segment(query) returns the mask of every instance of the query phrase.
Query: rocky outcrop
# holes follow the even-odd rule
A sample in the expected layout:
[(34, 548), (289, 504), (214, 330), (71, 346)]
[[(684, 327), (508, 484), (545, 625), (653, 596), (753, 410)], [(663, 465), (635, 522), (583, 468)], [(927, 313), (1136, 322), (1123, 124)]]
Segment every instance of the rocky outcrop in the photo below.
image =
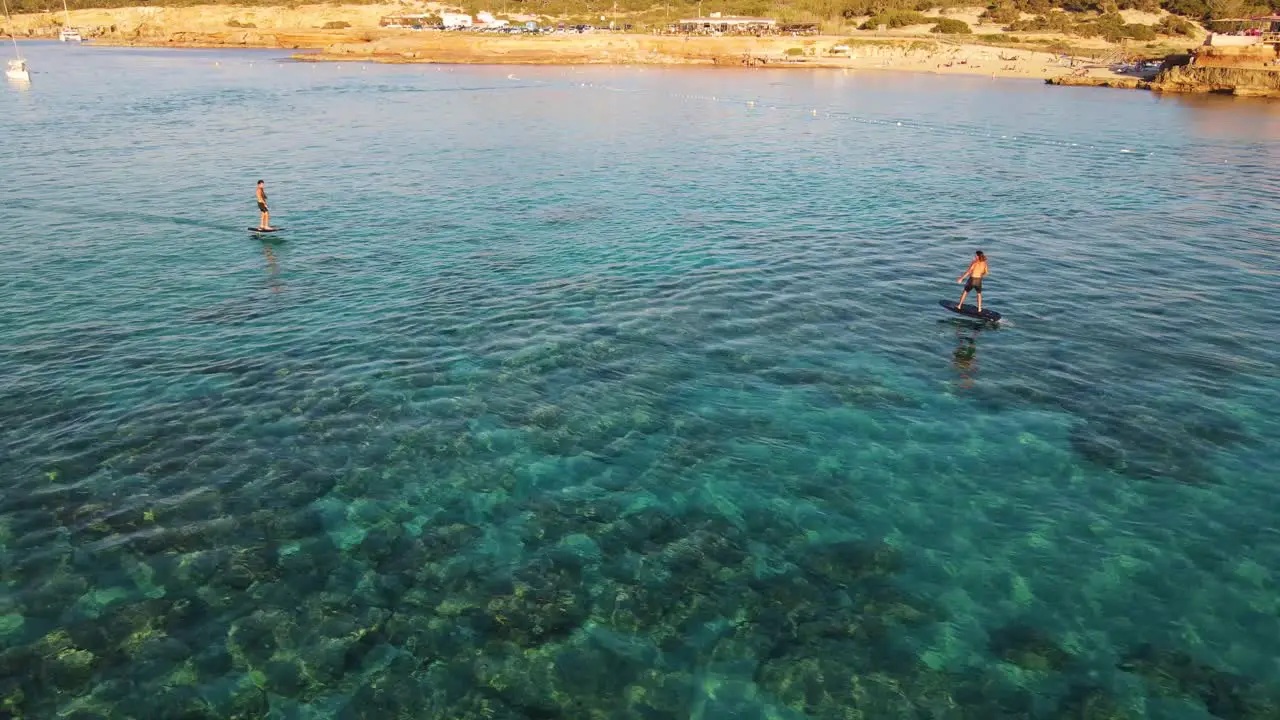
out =
[(1280, 67), (1269, 69), (1189, 65), (1165, 69), (1152, 81), (1150, 89), (1165, 92), (1202, 92), (1264, 97), (1280, 97)]
[(1105, 87), (1133, 89), (1151, 89), (1151, 84), (1138, 78), (1126, 77), (1101, 77), (1079, 76), (1060, 76), (1046, 79), (1046, 84), (1066, 86)]
[(1240, 96), (1280, 98), (1280, 66), (1274, 69), (1264, 68), (1219, 67), (1195, 65), (1184, 65), (1165, 68), (1150, 82), (1135, 78), (1115, 78), (1079, 76), (1065, 76), (1046, 79), (1047, 84), (1069, 86), (1107, 87), (1150, 90), (1161, 92), (1204, 93), (1230, 94)]

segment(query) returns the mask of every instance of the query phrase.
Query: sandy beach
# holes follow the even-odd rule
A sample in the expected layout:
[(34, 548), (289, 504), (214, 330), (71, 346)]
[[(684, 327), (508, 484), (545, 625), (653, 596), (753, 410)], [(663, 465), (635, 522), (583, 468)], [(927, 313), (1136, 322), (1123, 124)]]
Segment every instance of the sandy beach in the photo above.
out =
[(891, 70), (948, 74), (975, 74), (1002, 77), (1045, 78), (1069, 74), (1072, 63), (1053, 53), (995, 48), (981, 45), (906, 38), (851, 40), (846, 37), (682, 37), (612, 34), (536, 37), (510, 37), (437, 33), (417, 33), (408, 37), (389, 37), (363, 42), (336, 42), (318, 52), (297, 57), (308, 60), (363, 60), (392, 63), (611, 64), (708, 65), (727, 67), (819, 68), (862, 70)]

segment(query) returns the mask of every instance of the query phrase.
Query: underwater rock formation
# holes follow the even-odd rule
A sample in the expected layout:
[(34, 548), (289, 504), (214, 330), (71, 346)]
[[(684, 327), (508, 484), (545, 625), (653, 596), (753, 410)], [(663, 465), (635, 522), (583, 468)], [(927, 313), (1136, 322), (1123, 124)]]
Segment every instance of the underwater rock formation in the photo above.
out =
[(1015, 624), (1001, 627), (990, 634), (990, 649), (997, 657), (1028, 670), (1039, 671), (1060, 671), (1066, 668), (1070, 660), (1070, 655), (1059, 647), (1049, 636), (1037, 629), (1028, 625)]
[(1280, 717), (1280, 702), (1274, 694), (1245, 678), (1234, 675), (1197, 662), (1186, 653), (1160, 649), (1150, 644), (1143, 644), (1128, 653), (1117, 666), (1121, 669), (1141, 676), (1158, 696), (1183, 697), (1201, 702), (1212, 716), (1226, 720), (1263, 720)]

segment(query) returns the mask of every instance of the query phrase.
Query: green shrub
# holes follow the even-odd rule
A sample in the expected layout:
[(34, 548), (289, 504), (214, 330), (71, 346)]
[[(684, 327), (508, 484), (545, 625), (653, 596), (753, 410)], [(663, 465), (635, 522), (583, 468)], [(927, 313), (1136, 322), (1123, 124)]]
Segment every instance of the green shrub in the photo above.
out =
[(1127, 24), (1117, 10), (1100, 16), (1095, 20), (1076, 23), (1071, 30), (1071, 34), (1082, 37), (1101, 37), (1109, 42), (1119, 42), (1126, 39), (1132, 39), (1140, 41), (1148, 41), (1156, 39), (1156, 30), (1151, 26), (1140, 24)]
[(1203, 20), (1209, 19), (1211, 15), (1209, 0), (1162, 0), (1161, 7), (1167, 11), (1176, 15), (1195, 18)]
[(786, 55), (791, 56), (800, 56), (804, 54), (804, 49), (799, 47), (793, 47), (786, 50)]
[(846, 18), (851, 18), (866, 15), (872, 15), (876, 14), (876, 9), (871, 0), (845, 0), (840, 6), (840, 15)]
[(1032, 14), (1045, 14), (1051, 11), (1055, 6), (1048, 0), (1015, 0), (1015, 5), (1020, 11)]
[(1177, 36), (1194, 37), (1196, 33), (1194, 25), (1185, 19), (1174, 15), (1166, 15), (1154, 28), (1157, 33), (1169, 36)]
[(257, 26), (253, 23), (242, 23), (234, 19), (233, 19), (226, 22), (227, 27), (245, 29), (255, 29)]
[(1072, 13), (1101, 12), (1103, 9), (1102, 3), (1097, 0), (1059, 0), (1056, 5), (1063, 10)]
[(914, 25), (928, 24), (931, 20), (919, 12), (913, 11), (896, 10), (879, 13), (862, 24), (861, 29), (866, 30), (874, 30), (883, 25), (889, 28), (899, 28)]
[(940, 18), (931, 30), (932, 33), (947, 34), (971, 34), (972, 30), (966, 22), (951, 18)]
[(1098, 26), (1095, 35), (1100, 37), (1110, 43), (1118, 43), (1126, 38), (1125, 30), (1121, 27), (1118, 28), (1110, 25)]
[(998, 7), (988, 8), (979, 18), (986, 22), (1004, 25), (1016, 22), (1021, 19), (1021, 12), (1018, 8), (1011, 6), (996, 6)]
[(346, 29), (351, 27), (350, 23), (343, 21), (329, 21), (324, 24), (321, 29), (331, 30), (342, 29)]
[(1039, 15), (1027, 20), (1021, 20), (1010, 24), (1007, 29), (1011, 31), (1026, 32), (1051, 32), (1064, 33), (1071, 32), (1074, 24), (1069, 14), (1061, 12), (1052, 12), (1045, 14)]
[(1126, 36), (1137, 41), (1151, 41), (1157, 39), (1157, 33), (1153, 26), (1142, 24), (1126, 24), (1124, 27)]

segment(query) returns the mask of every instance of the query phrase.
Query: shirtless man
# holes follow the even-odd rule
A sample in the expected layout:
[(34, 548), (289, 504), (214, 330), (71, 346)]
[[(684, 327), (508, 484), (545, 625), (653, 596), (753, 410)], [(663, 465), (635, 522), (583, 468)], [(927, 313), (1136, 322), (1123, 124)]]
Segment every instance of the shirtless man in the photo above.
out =
[(964, 290), (956, 307), (961, 308), (967, 295), (970, 290), (975, 290), (977, 297), (977, 312), (982, 313), (982, 280), (988, 273), (987, 261), (983, 251), (977, 249), (973, 260), (964, 274), (957, 279), (957, 283), (964, 282), (967, 276), (968, 281), (965, 285)]
[(259, 229), (264, 230), (268, 230), (272, 229), (269, 224), (269, 211), (267, 203), (267, 197), (263, 180), (257, 181), (256, 197), (258, 208), (261, 214), (260, 219)]

